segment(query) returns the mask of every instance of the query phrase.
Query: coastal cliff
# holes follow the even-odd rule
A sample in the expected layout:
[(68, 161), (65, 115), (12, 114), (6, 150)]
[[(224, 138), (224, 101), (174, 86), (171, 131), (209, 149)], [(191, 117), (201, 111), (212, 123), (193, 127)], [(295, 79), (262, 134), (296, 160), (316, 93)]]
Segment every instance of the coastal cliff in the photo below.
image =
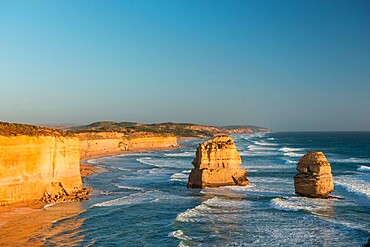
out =
[(230, 185), (239, 185), (243, 186), (248, 184), (247, 173), (246, 169), (240, 167), (242, 161), (232, 138), (226, 135), (216, 136), (213, 140), (207, 141), (199, 144), (196, 153), (196, 157), (193, 161), (194, 169), (191, 170), (188, 181), (188, 187), (202, 188), (207, 187), (214, 187)]
[(176, 147), (177, 145), (177, 138), (174, 136), (162, 136), (158, 135), (154, 136), (146, 136), (144, 135), (140, 137), (128, 136), (123, 133), (115, 132), (85, 132), (76, 134), (80, 140), (81, 150), (81, 158), (86, 158), (94, 156), (107, 155), (131, 150), (154, 149)]
[(78, 138), (66, 136), (62, 136), (59, 132), (33, 126), (8, 124), (0, 123), (0, 204), (6, 204), (23, 201), (29, 201), (42, 200), (46, 202), (61, 200), (72, 200), (80, 197), (84, 197), (85, 193), (82, 188), (82, 182), (79, 168), (80, 156), (80, 147)]

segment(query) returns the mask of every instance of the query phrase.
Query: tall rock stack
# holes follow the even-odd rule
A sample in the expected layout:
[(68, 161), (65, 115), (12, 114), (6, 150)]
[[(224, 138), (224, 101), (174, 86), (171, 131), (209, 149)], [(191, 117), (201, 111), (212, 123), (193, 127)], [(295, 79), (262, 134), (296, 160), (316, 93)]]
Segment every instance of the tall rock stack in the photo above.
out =
[(243, 186), (248, 184), (247, 173), (246, 169), (240, 167), (242, 161), (232, 138), (226, 135), (220, 135), (211, 140), (199, 144), (196, 153), (196, 157), (192, 163), (194, 166), (189, 176), (188, 183), (188, 187), (200, 188), (236, 185)]
[(294, 178), (295, 193), (304, 196), (318, 198), (328, 198), (329, 194), (334, 190), (333, 178), (331, 172), (331, 167), (325, 156), (322, 152), (309, 152), (302, 157), (299, 161), (297, 165), (298, 174)]

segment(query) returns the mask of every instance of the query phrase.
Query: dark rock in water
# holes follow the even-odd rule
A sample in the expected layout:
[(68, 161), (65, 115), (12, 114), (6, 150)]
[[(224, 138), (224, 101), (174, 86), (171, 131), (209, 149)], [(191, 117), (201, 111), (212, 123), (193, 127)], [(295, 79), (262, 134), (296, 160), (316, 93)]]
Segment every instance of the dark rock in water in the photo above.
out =
[(298, 174), (294, 178), (295, 193), (304, 196), (318, 198), (328, 198), (330, 193), (334, 190), (334, 185), (332, 176), (331, 171), (331, 167), (325, 156), (322, 152), (309, 152), (302, 157), (299, 161), (297, 165)]

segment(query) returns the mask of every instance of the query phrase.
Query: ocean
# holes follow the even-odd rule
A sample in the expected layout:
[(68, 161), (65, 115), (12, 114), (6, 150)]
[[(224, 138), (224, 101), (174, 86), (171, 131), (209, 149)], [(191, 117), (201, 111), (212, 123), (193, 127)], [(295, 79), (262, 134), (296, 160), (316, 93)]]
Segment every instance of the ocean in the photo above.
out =
[[(91, 199), (81, 203), (83, 212), (53, 222), (49, 228), (58, 230), (47, 236), (32, 236), (36, 239), (41, 237), (45, 246), (58, 246), (62, 243), (68, 246), (337, 246), (362, 246), (370, 236), (370, 132), (287, 132), (285, 133), (262, 133), (232, 136), (243, 160), (242, 167), (247, 168), (250, 185), (243, 187), (228, 186), (219, 188), (190, 189), (186, 187), (197, 145), (202, 139), (184, 141), (181, 148), (174, 150), (127, 154), (90, 160), (91, 164), (101, 167), (105, 170), (85, 179), (85, 185), (94, 189)], [(297, 174), (296, 167), (298, 159), (308, 151), (323, 151), (331, 165), (335, 187), (332, 195), (343, 199), (316, 199), (300, 197), (295, 194), (293, 176)], [(50, 206), (46, 210), (51, 210), (59, 204)]]

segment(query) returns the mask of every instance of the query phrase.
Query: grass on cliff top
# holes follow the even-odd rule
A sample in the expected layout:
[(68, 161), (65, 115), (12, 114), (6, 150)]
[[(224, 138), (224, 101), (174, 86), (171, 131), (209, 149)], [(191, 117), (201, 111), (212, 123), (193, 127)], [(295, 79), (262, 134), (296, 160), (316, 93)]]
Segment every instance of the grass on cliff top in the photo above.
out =
[(17, 136), (21, 135), (34, 136), (52, 136), (56, 137), (65, 136), (73, 136), (73, 133), (67, 132), (61, 130), (31, 125), (25, 124), (10, 123), (4, 122), (0, 122), (0, 135), (5, 136)]
[(73, 133), (80, 133), (103, 132), (117, 132), (122, 133), (129, 136), (134, 135), (138, 133), (150, 133), (156, 135), (173, 135), (181, 137), (211, 137), (217, 134), (223, 133), (229, 129), (227, 129), (222, 127), (206, 126), (188, 123), (175, 123), (169, 122), (163, 123), (149, 124), (145, 124), (130, 122), (119, 122), (104, 121), (100, 122), (96, 122), (85, 126), (72, 127), (69, 131)]

